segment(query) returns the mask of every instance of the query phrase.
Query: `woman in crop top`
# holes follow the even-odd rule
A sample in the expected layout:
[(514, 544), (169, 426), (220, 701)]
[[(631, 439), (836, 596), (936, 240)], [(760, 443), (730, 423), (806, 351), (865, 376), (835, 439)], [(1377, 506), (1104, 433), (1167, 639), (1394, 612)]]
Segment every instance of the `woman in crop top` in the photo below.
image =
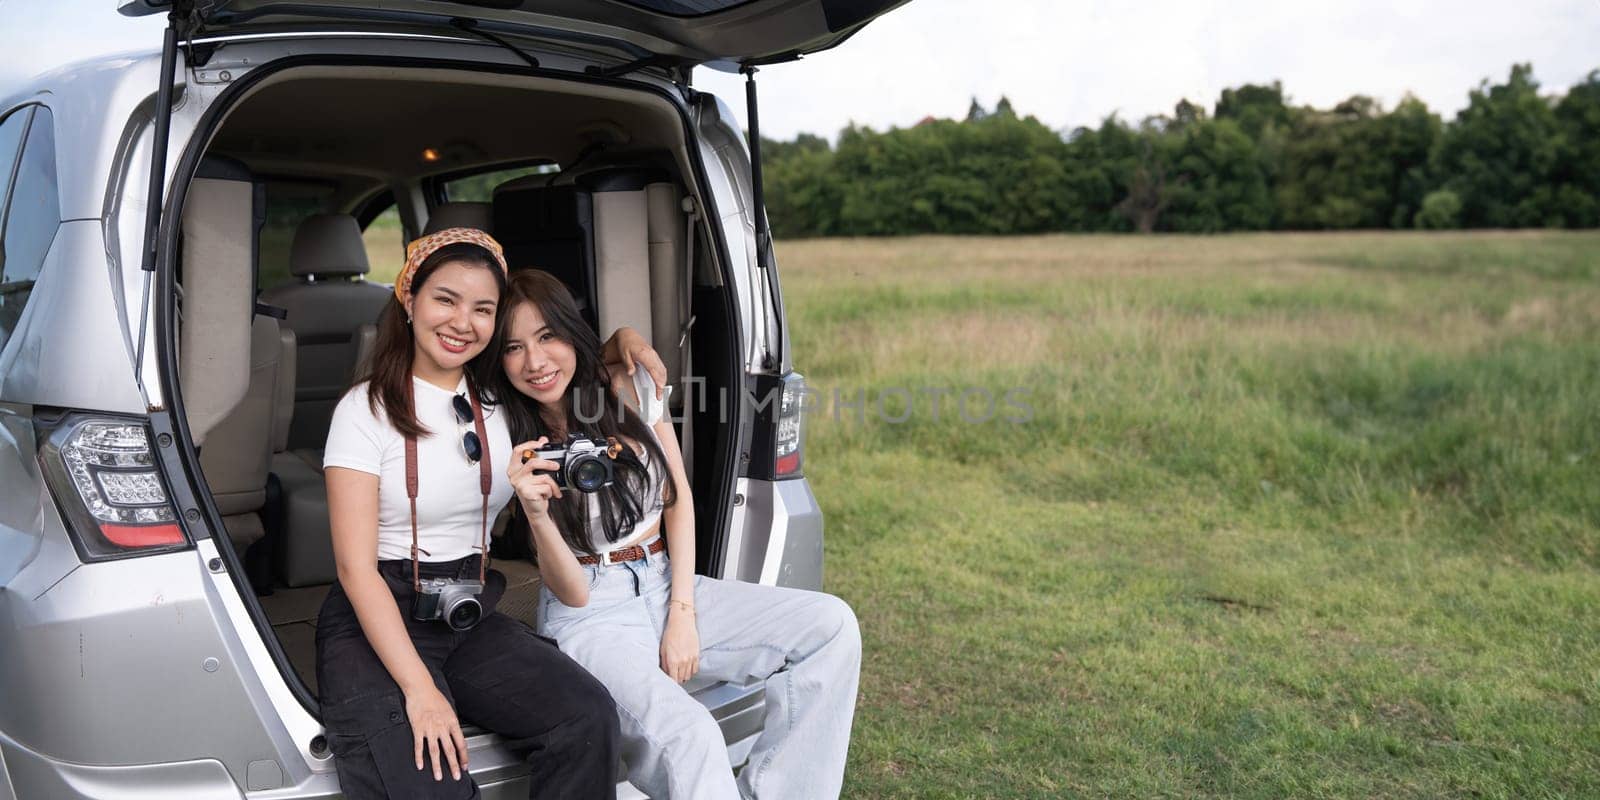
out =
[[(511, 451), (505, 416), (477, 373), (498, 374), (496, 359), (480, 356), (490, 343), (506, 283), (506, 265), (499, 244), (480, 230), (455, 227), (414, 241), (380, 326), (370, 373), (340, 400), (332, 420), (324, 460), (337, 580), (322, 607), (317, 625), (317, 674), (322, 716), (343, 794), (351, 798), (476, 798), (461, 720), (495, 731), (527, 752), (533, 772), (528, 797), (614, 797), (618, 745), (617, 721), (608, 694), (600, 683), (527, 626), (492, 610), (506, 585), (502, 574), (485, 568), (488, 523), (513, 495), (501, 464)], [(419, 602), (420, 589), (442, 578), (478, 602), (478, 614), (471, 607)], [(615, 337), (637, 357), (655, 360), (636, 333), (625, 331)]]
[[(500, 390), (515, 446), (506, 472), (519, 498), (517, 523), (530, 532), (543, 582), (538, 627), (610, 689), (621, 723), (623, 759), (630, 782), (652, 798), (836, 798), (841, 788), (859, 671), (860, 642), (856, 619), (847, 604), (828, 594), (696, 576), (694, 506), (671, 420), (665, 419), (650, 384), (602, 367), (597, 337), (584, 323), (567, 289), (549, 274), (529, 270), (511, 277), (497, 339), (506, 384)], [(719, 725), (682, 684), (697, 674), (731, 682), (765, 681), (766, 722), (736, 782)], [(551, 473), (560, 465), (534, 452), (548, 442), (567, 443), (570, 433), (614, 443), (613, 484), (592, 494), (560, 487)], [(618, 400), (645, 409), (645, 419)]]

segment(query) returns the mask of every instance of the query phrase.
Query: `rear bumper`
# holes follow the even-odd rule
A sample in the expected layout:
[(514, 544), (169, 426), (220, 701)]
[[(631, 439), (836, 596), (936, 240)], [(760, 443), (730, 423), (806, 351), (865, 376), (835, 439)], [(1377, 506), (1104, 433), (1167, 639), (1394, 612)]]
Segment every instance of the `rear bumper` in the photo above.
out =
[(212, 759), (129, 766), (100, 766), (76, 764), (52, 759), (28, 749), (0, 733), (0, 778), (8, 777), (9, 781), (0, 782), (0, 798), (62, 798), (66, 800), (128, 798), (170, 798), (174, 800), (215, 800), (219, 798), (244, 797), (221, 761)]
[(734, 522), (725, 564), (724, 577), (765, 584), (820, 591), (823, 578), (823, 515), (806, 479), (775, 481), (739, 479)]
[[(46, 797), (67, 800), (217, 800), (227, 798), (262, 800), (332, 800), (341, 796), (335, 773), (318, 773), (296, 786), (252, 792), (241, 791), (220, 760), (203, 760), (128, 766), (99, 766), (75, 764), (45, 757), (0, 734), (0, 800)], [(720, 685), (699, 694), (713, 709), (729, 741), (730, 760), (737, 765), (745, 761), (760, 730), (764, 709), (759, 685), (750, 687)], [(473, 763), (494, 759), (497, 763), (472, 770), (485, 800), (517, 800), (528, 795), (528, 780), (523, 762), (491, 744), (489, 751), (474, 747)], [(619, 777), (618, 800), (646, 797)], [(257, 769), (274, 773), (252, 776), (267, 784), (281, 775), (265, 763)]]

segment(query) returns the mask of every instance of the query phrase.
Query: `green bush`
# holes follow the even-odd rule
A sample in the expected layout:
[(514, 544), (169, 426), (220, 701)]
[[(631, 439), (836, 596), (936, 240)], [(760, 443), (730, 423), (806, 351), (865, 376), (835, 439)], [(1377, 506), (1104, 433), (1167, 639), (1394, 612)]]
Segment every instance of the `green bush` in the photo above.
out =
[(1449, 190), (1436, 190), (1426, 195), (1420, 209), (1415, 218), (1416, 228), (1436, 230), (1454, 229), (1459, 227), (1462, 203), (1458, 195)]
[(1289, 105), (1279, 83), (1225, 89), (1211, 116), (1203, 105), (1181, 99), (1170, 115), (1154, 115), (1132, 123), (1111, 115), (1095, 126), (1057, 132), (1032, 116), (1019, 115), (1005, 99), (991, 112), (974, 100), (965, 120), (927, 118), (911, 127), (878, 131), (852, 123), (833, 142), (814, 135), (763, 145), (768, 209), (779, 237), (945, 234), (1009, 235), (1060, 231), (1223, 232), (1227, 231), (1417, 228), (1592, 227), (1600, 224), (1600, 69), (1559, 96), (1543, 95), (1529, 65), (1519, 63), (1500, 84), (1484, 81), (1468, 94), (1469, 105), (1448, 122), (1410, 95), (1387, 111), (1376, 99), (1356, 94), (1328, 109)]

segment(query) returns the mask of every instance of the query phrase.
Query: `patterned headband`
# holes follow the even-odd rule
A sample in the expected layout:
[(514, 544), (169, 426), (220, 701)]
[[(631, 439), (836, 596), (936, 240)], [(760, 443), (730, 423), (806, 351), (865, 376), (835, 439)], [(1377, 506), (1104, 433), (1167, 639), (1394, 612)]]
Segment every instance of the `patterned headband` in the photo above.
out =
[(504, 274), (508, 272), (502, 246), (486, 232), (475, 228), (454, 227), (415, 239), (408, 245), (406, 262), (396, 279), (394, 286), (396, 296), (403, 307), (410, 299), (413, 278), (423, 262), (433, 253), (446, 246), (463, 243), (476, 245), (487, 251), (493, 258)]

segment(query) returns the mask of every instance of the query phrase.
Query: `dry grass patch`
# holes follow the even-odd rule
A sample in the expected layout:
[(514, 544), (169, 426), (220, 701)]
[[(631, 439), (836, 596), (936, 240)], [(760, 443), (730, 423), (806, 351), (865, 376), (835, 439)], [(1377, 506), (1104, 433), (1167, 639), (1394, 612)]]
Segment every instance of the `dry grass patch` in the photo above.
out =
[(1592, 477), (1600, 456), (1600, 234), (1485, 233), (869, 240), (781, 242), (778, 251), (791, 318), (795, 367), (824, 385), (970, 381), (991, 387), (1033, 381), (1038, 417), (1025, 425), (811, 423), (807, 473), (828, 520), (828, 586), (859, 609), (866, 649), (847, 797), (1600, 797), (1599, 724), (1600, 639), (1586, 610), (1600, 605), (1600, 509)]

